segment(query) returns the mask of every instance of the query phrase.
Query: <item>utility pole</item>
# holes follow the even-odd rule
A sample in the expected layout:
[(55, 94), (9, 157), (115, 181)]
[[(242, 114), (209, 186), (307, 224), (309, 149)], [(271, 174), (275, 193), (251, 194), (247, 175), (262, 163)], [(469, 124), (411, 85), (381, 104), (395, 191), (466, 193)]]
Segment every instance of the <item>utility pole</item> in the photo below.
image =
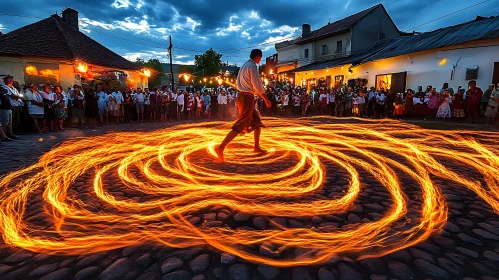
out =
[(171, 79), (172, 87), (171, 89), (173, 92), (174, 88), (174, 77), (173, 72), (172, 55), (172, 38), (170, 34), (169, 39), (170, 40), (169, 51), (170, 63)]

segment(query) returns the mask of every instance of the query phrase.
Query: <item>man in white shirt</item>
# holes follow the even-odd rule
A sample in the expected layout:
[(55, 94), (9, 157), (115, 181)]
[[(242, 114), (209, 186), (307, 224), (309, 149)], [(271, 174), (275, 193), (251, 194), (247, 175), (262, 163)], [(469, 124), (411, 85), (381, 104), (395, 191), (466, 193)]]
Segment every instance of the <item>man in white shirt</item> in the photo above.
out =
[(283, 111), (284, 116), (287, 116), (288, 112), (287, 113), (289, 102), (289, 96), (287, 88), (284, 92), (282, 99)]
[(254, 153), (264, 153), (267, 152), (260, 147), (260, 139), (261, 127), (263, 127), (260, 116), (255, 109), (255, 101), (254, 94), (259, 95), (265, 102), (267, 108), (271, 108), (272, 104), (265, 94), (265, 90), (258, 74), (257, 66), (260, 62), (263, 55), (262, 51), (258, 49), (251, 50), (250, 59), (240, 68), (237, 80), (237, 88), (239, 92), (239, 95), (237, 99), (237, 104), (239, 115), (231, 130), (221, 144), (214, 150), (222, 163), (224, 160), (224, 148), (239, 134), (244, 134), (254, 131)]
[(180, 92), (177, 97), (178, 108), (178, 112), (177, 116), (179, 120), (182, 120), (183, 113), (184, 111), (185, 101), (185, 97), (183, 93), (184, 92)]
[(218, 103), (219, 107), (219, 113), (220, 119), (224, 119), (222, 118), (226, 115), (227, 105), (227, 97), (225, 89), (222, 89), (217, 98)]
[(144, 111), (144, 107), (145, 97), (143, 93), (141, 88), (137, 88), (137, 93), (134, 94), (134, 99), (136, 107), (138, 119), (138, 122), (143, 122)]
[(376, 97), (376, 117), (384, 118), (385, 107), (385, 103), (386, 99), (385, 95), (381, 92), (380, 91)]
[[(12, 132), (14, 133), (18, 132), (18, 126), (20, 123), (20, 117), (21, 109), (24, 104), (21, 99), (21, 95), (14, 85), (14, 80), (12, 76), (5, 76), (4, 81), (5, 85), (3, 86), (7, 91), (7, 95), (9, 98), (11, 106), (12, 122)], [(13, 134), (8, 137), (14, 139), (20, 138)]]
[(123, 107), (124, 99), (123, 95), (119, 90), (117, 86), (115, 86), (113, 91), (111, 94), (118, 105), (119, 103), (119, 110), (117, 113), (118, 115), (114, 117), (118, 117), (118, 122), (120, 123), (124, 123), (124, 112)]
[(376, 92), (374, 87), (371, 87), (369, 92), (368, 93), (367, 115), (370, 117), (373, 117), (376, 106), (376, 96), (378, 96), (378, 93)]

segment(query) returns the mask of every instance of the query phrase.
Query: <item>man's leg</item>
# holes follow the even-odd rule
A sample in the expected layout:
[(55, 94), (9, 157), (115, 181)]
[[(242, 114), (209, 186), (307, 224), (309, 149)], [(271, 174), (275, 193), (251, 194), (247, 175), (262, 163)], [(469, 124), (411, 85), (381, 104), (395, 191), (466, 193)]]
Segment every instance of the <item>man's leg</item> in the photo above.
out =
[(260, 146), (260, 141), (261, 127), (258, 127), (258, 128), (254, 130), (254, 152), (257, 153), (266, 152)]
[(224, 159), (224, 150), (229, 143), (239, 134), (236, 130), (232, 129), (227, 135), (223, 141), (219, 146), (215, 148), (215, 152), (216, 152), (221, 162), (222, 161), (223, 163)]

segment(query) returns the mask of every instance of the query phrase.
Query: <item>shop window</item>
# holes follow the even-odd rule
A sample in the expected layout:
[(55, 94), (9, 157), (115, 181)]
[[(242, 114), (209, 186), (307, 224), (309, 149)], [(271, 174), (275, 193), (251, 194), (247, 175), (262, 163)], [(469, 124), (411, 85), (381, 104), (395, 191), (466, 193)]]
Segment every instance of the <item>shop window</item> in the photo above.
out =
[(321, 54), (324, 55), (328, 53), (328, 46), (326, 45), (322, 45), (321, 48)]
[(376, 90), (378, 91), (382, 89), (387, 90), (391, 89), (393, 93), (401, 93), (405, 92), (406, 80), (407, 72), (399, 72), (401, 73), (396, 73), (377, 75), (376, 78)]
[(304, 50), (304, 58), (308, 58), (309, 56), (309, 49), (308, 48)]
[(342, 41), (340, 40), (341, 41), (337, 41), (337, 44), (336, 53), (341, 53), (343, 49), (342, 46)]
[(47, 83), (55, 85), (59, 85), (59, 64), (41, 63), (30, 63), (25, 65), (24, 74), (25, 72), (25, 83), (43, 84)]

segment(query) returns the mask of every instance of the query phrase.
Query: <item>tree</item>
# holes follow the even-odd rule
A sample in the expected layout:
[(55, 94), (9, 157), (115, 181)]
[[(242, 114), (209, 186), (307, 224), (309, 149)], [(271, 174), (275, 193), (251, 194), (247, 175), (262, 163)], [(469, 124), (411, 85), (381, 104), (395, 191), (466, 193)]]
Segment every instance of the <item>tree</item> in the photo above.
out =
[(151, 75), (148, 80), (149, 87), (151, 88), (156, 87), (160, 87), (161, 85), (161, 79), (164, 74), (163, 75), (163, 70), (162, 63), (158, 60), (160, 59), (150, 59), (149, 61), (145, 62), (143, 59), (137, 58), (135, 62), (134, 63), (139, 66), (149, 69), (151, 73)]
[(198, 70), (204, 70), (204, 75), (209, 77), (210, 76), (214, 76), (219, 75), (221, 64), (222, 66), (221, 58), (223, 55), (218, 53), (211, 48), (204, 53), (205, 54), (199, 55), (195, 55), (195, 65), (197, 66)]

